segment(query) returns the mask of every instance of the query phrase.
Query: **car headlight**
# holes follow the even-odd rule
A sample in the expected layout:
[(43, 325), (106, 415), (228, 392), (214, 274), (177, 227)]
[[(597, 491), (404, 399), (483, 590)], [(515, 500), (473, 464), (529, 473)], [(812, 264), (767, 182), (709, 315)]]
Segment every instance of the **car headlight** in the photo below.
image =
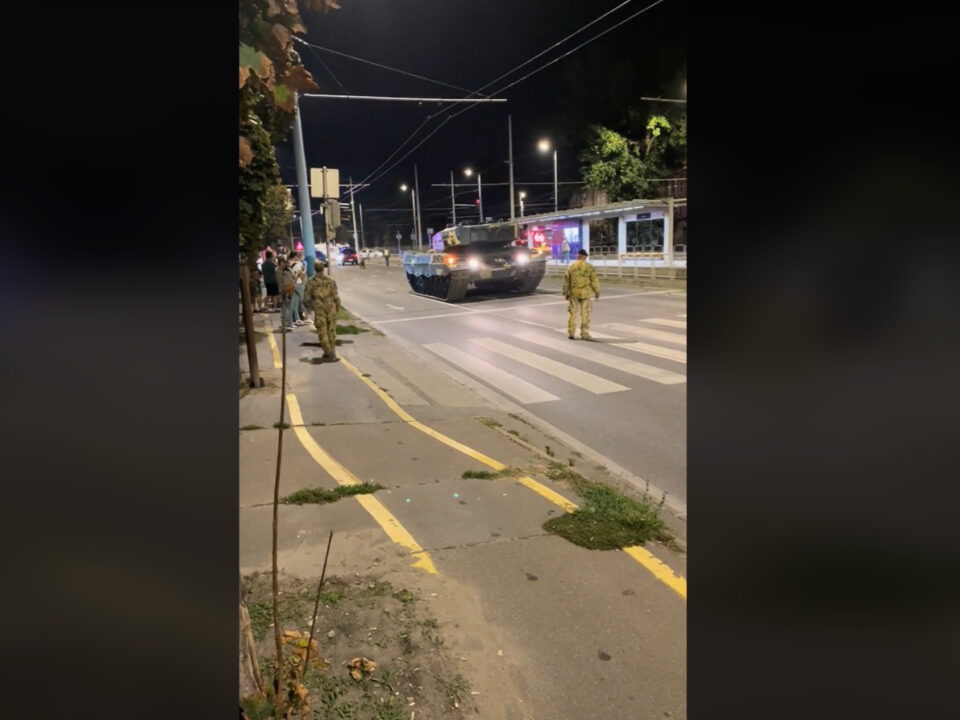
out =
[(479, 259), (476, 257), (472, 257), (468, 259), (468, 266), (471, 270), (475, 270), (479, 269), (481, 264)]
[(526, 265), (529, 261), (529, 255), (526, 253), (518, 253), (515, 258), (516, 265)]

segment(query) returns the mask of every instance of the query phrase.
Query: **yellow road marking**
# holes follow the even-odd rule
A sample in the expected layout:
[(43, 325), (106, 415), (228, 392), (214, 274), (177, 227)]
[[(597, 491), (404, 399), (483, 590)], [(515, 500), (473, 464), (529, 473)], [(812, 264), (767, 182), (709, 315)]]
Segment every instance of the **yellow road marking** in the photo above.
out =
[[(396, 414), (408, 424), (433, 438), (495, 470), (503, 470), (506, 465), (451, 438), (418, 421), (408, 413), (391, 397), (368, 378), (363, 376), (359, 369), (347, 360), (341, 357), (341, 363), (363, 382)], [(686, 580), (678, 576), (665, 564), (642, 546), (633, 546), (622, 550), (628, 555), (638, 562), (659, 580), (686, 599)], [(576, 510), (578, 506), (547, 486), (528, 476), (521, 476), (518, 481), (547, 500), (569, 512)], [(295, 418), (291, 406), (291, 419)]]
[[(423, 549), (390, 511), (373, 495), (356, 495), (354, 497), (382, 528), (392, 541), (409, 550), (416, 560), (412, 565), (432, 574), (438, 573), (429, 554)], [(353, 485), (360, 484), (360, 480), (324, 450), (312, 437), (304, 426), (302, 414), (296, 397), (290, 392), (287, 396), (287, 403), (294, 432), (305, 449), (318, 464), (337, 482), (342, 485)]]
[(685, 599), (687, 598), (686, 580), (673, 572), (668, 566), (642, 546), (633, 546), (622, 549), (625, 553), (629, 555), (651, 572), (656, 578), (672, 589)]
[(267, 335), (273, 358), (274, 369), (278, 369), (282, 368), (282, 363), (279, 349), (273, 334), (273, 328), (268, 325), (268, 330)]

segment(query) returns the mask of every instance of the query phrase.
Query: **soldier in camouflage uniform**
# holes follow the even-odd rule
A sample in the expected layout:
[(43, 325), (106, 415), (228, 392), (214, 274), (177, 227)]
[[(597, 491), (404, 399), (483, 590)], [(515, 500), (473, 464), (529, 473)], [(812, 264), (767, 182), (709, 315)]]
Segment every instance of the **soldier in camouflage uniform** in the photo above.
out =
[(326, 267), (325, 261), (316, 264), (316, 274), (308, 280), (304, 288), (304, 302), (306, 306), (314, 311), (314, 323), (318, 336), (320, 344), (323, 349), (323, 359), (329, 361), (336, 361), (336, 330), (337, 316), (341, 306), (336, 282), (323, 272)]
[(586, 260), (588, 254), (586, 250), (580, 248), (577, 260), (571, 264), (565, 272), (563, 288), (563, 295), (568, 301), (569, 316), (568, 321), (568, 338), (574, 339), (578, 309), (581, 319), (581, 338), (587, 340), (591, 339), (589, 332), (591, 312), (591, 296), (599, 300), (599, 286), (596, 271)]

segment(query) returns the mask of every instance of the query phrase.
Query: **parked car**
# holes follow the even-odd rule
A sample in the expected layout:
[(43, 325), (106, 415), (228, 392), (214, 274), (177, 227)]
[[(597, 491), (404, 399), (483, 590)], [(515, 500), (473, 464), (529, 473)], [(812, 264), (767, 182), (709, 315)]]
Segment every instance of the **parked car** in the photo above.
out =
[(340, 265), (346, 265), (350, 264), (355, 265), (359, 265), (359, 257), (353, 248), (346, 248), (342, 250), (340, 257)]

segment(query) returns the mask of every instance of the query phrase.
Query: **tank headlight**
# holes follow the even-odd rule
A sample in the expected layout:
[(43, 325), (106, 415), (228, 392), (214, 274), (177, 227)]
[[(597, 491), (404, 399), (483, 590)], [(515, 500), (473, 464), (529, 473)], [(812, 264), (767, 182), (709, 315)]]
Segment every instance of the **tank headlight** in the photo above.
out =
[(521, 265), (526, 265), (529, 261), (529, 255), (526, 253), (517, 253), (515, 260), (516, 264)]
[(480, 268), (480, 260), (475, 257), (471, 257), (468, 261), (468, 267), (472, 270), (476, 270)]
[(456, 263), (456, 257), (452, 256), (447, 256), (445, 259), (445, 263), (449, 266), (453, 267)]

